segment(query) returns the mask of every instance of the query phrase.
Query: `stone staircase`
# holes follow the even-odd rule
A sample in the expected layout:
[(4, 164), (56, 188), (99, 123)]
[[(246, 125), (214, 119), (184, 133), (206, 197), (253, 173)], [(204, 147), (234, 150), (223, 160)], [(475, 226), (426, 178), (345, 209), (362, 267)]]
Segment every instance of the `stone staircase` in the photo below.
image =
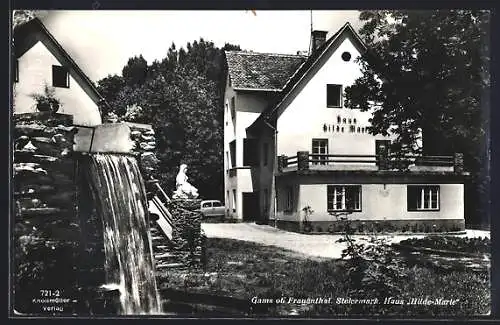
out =
[(183, 259), (184, 258), (184, 254), (175, 251), (174, 245), (162, 231), (158, 224), (154, 221), (151, 221), (150, 226), (150, 231), (151, 235), (154, 259), (155, 259), (156, 267), (157, 272), (162, 272), (166, 270), (177, 269), (177, 270), (182, 269), (183, 270), (188, 267)]

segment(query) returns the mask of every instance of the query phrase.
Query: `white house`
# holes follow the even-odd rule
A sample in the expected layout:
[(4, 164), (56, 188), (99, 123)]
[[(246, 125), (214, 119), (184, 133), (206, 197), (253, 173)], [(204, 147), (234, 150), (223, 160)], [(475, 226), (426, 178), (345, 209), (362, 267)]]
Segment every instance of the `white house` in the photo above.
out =
[(93, 126), (101, 124), (101, 117), (98, 106), (106, 103), (92, 82), (46, 28), (37, 17), (28, 22), (16, 27), (14, 31), (14, 47), (12, 71), (14, 92), (13, 100), (14, 108), (14, 114), (36, 112), (36, 104), (31, 95), (35, 93), (43, 93), (44, 86), (54, 87), (55, 95), (62, 104), (57, 113), (73, 115), (74, 125)]
[[(425, 232), (464, 230), (463, 167), (462, 155), (433, 157), (409, 157), (404, 162), (407, 168), (400, 168), (390, 156), (389, 147), (392, 138), (368, 133), (370, 113), (344, 107), (344, 89), (361, 76), (360, 66), (354, 61), (367, 48), (348, 22), (328, 39), (326, 31), (312, 31), (312, 52), (309, 57), (300, 56), (246, 52), (226, 52), (228, 71), (225, 99), (224, 168), (227, 217), (236, 220), (253, 220), (274, 224), (281, 228), (297, 231), (330, 232), (341, 230), (342, 224), (336, 217), (347, 214), (359, 231), (370, 229)], [(308, 206), (314, 212), (308, 215), (303, 211)]]

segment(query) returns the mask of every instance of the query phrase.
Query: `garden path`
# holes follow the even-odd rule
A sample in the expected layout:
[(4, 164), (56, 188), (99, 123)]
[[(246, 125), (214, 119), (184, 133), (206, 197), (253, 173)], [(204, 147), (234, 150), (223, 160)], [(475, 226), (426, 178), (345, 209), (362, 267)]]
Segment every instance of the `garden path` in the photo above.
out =
[[(202, 223), (202, 227), (208, 238), (227, 238), (248, 241), (266, 245), (274, 246), (289, 250), (312, 257), (327, 258), (340, 258), (342, 251), (346, 246), (345, 243), (338, 243), (337, 240), (341, 238), (341, 235), (322, 234), (304, 234), (286, 231), (267, 225), (260, 225), (253, 223)], [(387, 235), (388, 242), (395, 243), (407, 238), (416, 237), (421, 238), (425, 235)], [(490, 237), (489, 232), (477, 230), (467, 230), (465, 234), (457, 236), (478, 237)], [(365, 235), (356, 235), (355, 238), (362, 242), (368, 242), (369, 236)]]

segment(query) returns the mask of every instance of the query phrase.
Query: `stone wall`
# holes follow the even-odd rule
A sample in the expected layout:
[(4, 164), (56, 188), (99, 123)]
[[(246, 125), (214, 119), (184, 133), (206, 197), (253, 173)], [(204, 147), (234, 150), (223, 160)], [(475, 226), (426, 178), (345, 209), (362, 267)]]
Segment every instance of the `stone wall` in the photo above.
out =
[(156, 146), (155, 137), (155, 133), (151, 125), (132, 123), (126, 123), (130, 129), (130, 137), (133, 143), (132, 154), (134, 154), (137, 158), (144, 180), (149, 180), (156, 177), (157, 165), (159, 162), (155, 154)]
[[(78, 130), (73, 125), (72, 116), (47, 112), (14, 115), (14, 130), (13, 135), (14, 157), (13, 168), (14, 172), (13, 187), (14, 196), (13, 249), (14, 308), (17, 313), (47, 315), (72, 315), (113, 314), (118, 292), (98, 288), (105, 282), (102, 220), (98, 218), (85, 174), (87, 156), (73, 151), (74, 137)], [(48, 298), (69, 298), (71, 303), (42, 303), (40, 299)]]
[[(57, 313), (70, 314), (82, 308), (79, 292), (77, 263), (81, 231), (76, 215), (75, 198), (76, 200), (75, 167), (72, 157), (73, 138), (76, 131), (72, 124), (72, 117), (68, 115), (45, 113), (30, 113), (14, 115), (13, 145), (14, 149), (13, 176), (14, 208), (15, 206), (13, 235), (14, 263), (14, 307), (17, 312), (45, 314)], [(65, 304), (45, 304), (32, 299), (45, 298), (50, 297), (70, 298), (72, 302)], [(43, 309), (50, 306), (57, 306), (57, 310), (48, 311)]]
[(172, 245), (173, 253), (179, 258), (179, 262), (189, 267), (195, 268), (204, 266), (205, 260), (206, 238), (201, 228), (202, 213), (198, 211), (201, 200), (197, 199), (185, 200), (172, 200), (167, 207), (172, 214), (174, 221), (174, 226), (172, 236)]
[[(195, 210), (200, 209), (200, 204), (201, 200), (173, 200), (167, 207), (172, 215), (174, 224), (171, 245), (172, 253), (175, 257), (175, 262), (187, 267), (199, 267), (204, 264), (205, 248), (205, 237), (201, 228), (201, 220), (202, 216), (200, 212)], [(131, 130), (130, 137), (134, 144), (132, 152), (137, 158), (144, 180), (146, 180), (146, 187), (149, 199), (157, 192), (156, 181), (158, 179), (157, 168), (159, 161), (155, 154), (156, 146), (154, 130), (151, 125), (132, 123), (126, 123)]]

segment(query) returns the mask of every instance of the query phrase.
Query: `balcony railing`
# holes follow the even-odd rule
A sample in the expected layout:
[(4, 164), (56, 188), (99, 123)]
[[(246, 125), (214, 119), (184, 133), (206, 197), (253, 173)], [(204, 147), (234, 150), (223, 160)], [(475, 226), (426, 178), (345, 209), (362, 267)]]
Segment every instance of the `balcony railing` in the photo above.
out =
[(288, 156), (282, 155), (278, 157), (278, 171), (301, 170), (402, 170), (427, 171), (425, 170), (459, 172), (463, 172), (463, 154), (457, 152), (452, 156), (429, 156), (407, 155), (403, 156), (387, 155), (345, 155), (323, 154), (311, 154), (307, 151), (299, 151), (296, 156)]

